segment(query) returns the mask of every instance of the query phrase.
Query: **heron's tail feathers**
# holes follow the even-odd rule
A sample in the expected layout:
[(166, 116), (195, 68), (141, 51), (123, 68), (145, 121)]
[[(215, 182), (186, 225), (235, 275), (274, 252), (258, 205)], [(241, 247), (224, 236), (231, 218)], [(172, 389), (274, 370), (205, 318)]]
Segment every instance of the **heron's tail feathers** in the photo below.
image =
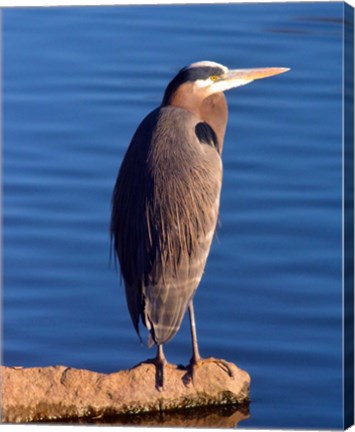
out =
[(152, 348), (155, 344), (156, 346), (156, 343), (153, 338), (151, 333), (149, 331), (147, 342), (148, 348)]

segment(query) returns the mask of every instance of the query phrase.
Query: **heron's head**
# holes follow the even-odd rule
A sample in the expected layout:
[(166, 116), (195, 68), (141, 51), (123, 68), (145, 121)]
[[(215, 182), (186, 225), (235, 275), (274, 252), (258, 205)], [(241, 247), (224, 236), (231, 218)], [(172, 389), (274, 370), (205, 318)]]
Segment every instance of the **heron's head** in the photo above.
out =
[(231, 70), (220, 64), (209, 61), (201, 61), (182, 68), (169, 84), (165, 92), (163, 100), (163, 105), (169, 105), (174, 97), (199, 99), (202, 100), (211, 95), (216, 93), (220, 93), (233, 88), (248, 84), (257, 79), (265, 78), (285, 72), (289, 70), (288, 68), (273, 67), (269, 68), (241, 69), (235, 69)]

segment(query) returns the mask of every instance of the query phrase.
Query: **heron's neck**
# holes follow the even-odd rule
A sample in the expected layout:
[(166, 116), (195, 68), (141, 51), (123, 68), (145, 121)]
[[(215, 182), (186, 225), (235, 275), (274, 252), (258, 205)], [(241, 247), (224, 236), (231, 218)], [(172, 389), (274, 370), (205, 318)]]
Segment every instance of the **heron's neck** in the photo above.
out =
[(200, 117), (203, 121), (208, 123), (212, 127), (216, 134), (218, 139), (218, 149), (219, 153), (222, 153), (224, 138), (227, 124), (228, 116), (228, 108), (227, 104), (226, 99), (223, 93), (217, 93), (205, 98), (200, 106)]
[(220, 154), (222, 151), (228, 116), (228, 108), (226, 99), (223, 93), (219, 93), (213, 94), (203, 99), (199, 99), (191, 92), (188, 97), (182, 92), (177, 91), (172, 98), (169, 105), (189, 110), (204, 122), (208, 123), (212, 128), (216, 134), (218, 141), (218, 150)]

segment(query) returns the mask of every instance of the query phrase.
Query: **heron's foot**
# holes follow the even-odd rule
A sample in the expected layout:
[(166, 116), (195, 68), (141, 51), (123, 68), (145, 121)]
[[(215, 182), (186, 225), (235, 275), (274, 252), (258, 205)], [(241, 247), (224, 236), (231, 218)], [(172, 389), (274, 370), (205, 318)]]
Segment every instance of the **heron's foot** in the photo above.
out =
[(226, 372), (229, 376), (230, 377), (234, 379), (234, 373), (230, 366), (228, 362), (222, 359), (217, 359), (212, 357), (204, 358), (199, 357), (197, 359), (193, 357), (191, 359), (188, 367), (190, 371), (191, 377), (192, 382), (194, 382), (196, 375), (196, 369), (206, 363), (212, 362), (217, 364), (220, 368)]
[(161, 392), (162, 391), (164, 390), (164, 378), (166, 365), (168, 364), (166, 359), (162, 359), (155, 359), (156, 371), (156, 386), (157, 390)]
[(156, 368), (156, 388), (159, 392), (164, 390), (164, 381), (165, 369), (168, 364), (168, 363), (163, 353), (162, 349), (162, 347), (160, 351), (158, 348), (158, 352), (156, 357), (152, 359), (148, 359), (150, 360), (147, 362), (154, 364)]

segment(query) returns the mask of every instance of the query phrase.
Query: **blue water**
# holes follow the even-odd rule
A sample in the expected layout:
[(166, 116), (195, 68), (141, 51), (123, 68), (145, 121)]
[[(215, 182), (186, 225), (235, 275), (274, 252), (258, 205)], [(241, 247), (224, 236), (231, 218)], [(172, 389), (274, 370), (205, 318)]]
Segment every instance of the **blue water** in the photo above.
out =
[[(140, 120), (160, 103), (166, 84), (183, 65), (208, 58), (233, 68), (279, 66), (292, 68), (290, 72), (228, 92), (229, 120), (223, 155), (224, 175), (218, 238), (213, 245), (195, 303), (201, 353), (230, 360), (249, 372), (252, 378), (250, 416), (241, 427), (286, 428), (342, 428), (342, 326), (341, 257), (342, 3), (303, 3), (297, 4), (263, 4), (41, 8), (4, 10), (3, 15), (3, 361), (4, 365), (41, 366), (60, 364), (106, 372), (130, 367), (155, 353), (141, 346), (131, 324), (118, 274), (109, 263), (109, 226), (111, 193), (122, 157)], [(191, 354), (188, 323), (186, 319), (177, 337), (165, 347), (169, 362), (187, 364)]]

